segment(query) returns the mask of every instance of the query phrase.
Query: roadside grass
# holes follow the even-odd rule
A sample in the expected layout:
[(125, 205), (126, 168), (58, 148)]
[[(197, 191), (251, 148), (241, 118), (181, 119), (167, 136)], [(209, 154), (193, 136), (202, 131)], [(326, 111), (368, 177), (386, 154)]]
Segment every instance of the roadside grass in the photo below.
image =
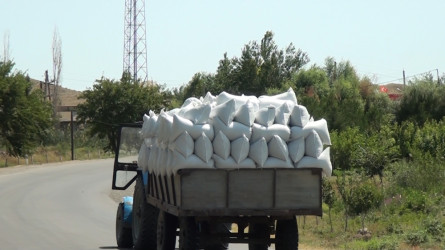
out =
[[(2, 155), (0, 158), (0, 168), (6, 167), (10, 167), (20, 165), (37, 165), (41, 164), (67, 161), (71, 161), (71, 150), (65, 150), (61, 152), (60, 148), (54, 147), (45, 147), (47, 148), (39, 147), (35, 152), (35, 153), (27, 157), (15, 157)], [(81, 160), (98, 159), (113, 158), (115, 154), (108, 152), (104, 152), (103, 150), (96, 148), (74, 148), (74, 160)]]
[[(385, 200), (379, 207), (368, 212), (365, 217), (366, 234), (359, 230), (362, 228), (360, 216), (348, 216), (346, 231), (345, 228), (346, 221), (343, 201), (338, 197), (331, 210), (333, 231), (331, 232), (328, 213), (328, 206), (323, 203), (323, 218), (318, 218), (311, 216), (298, 216), (298, 222), (300, 237), (300, 242), (304, 245), (327, 249), (445, 249), (445, 173), (445, 165), (442, 161), (430, 163), (413, 162), (407, 163), (396, 163), (390, 167), (383, 181), (383, 186), (378, 182), (374, 183), (382, 188)], [(336, 184), (335, 177), (331, 177), (331, 182), (334, 186), (334, 190), (338, 190)]]

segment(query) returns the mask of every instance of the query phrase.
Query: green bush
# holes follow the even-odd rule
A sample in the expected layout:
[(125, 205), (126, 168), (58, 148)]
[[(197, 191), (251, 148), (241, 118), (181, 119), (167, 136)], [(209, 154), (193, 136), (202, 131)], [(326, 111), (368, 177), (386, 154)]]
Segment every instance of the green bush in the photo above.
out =
[(435, 240), (437, 241), (441, 241), (443, 240), (444, 232), (444, 226), (441, 221), (436, 218), (431, 218), (427, 220), (426, 220), (424, 225), (427, 233)]
[(405, 235), (405, 238), (406, 242), (412, 246), (417, 246), (428, 241), (428, 239), (427, 235), (425, 231), (413, 231), (415, 232), (410, 232)]
[(381, 239), (377, 238), (373, 238), (375, 239), (369, 240), (367, 245), (366, 248), (368, 250), (395, 250), (397, 249), (399, 244), (398, 243), (396, 240), (389, 238), (385, 238)]
[(415, 212), (428, 212), (428, 208), (429, 202), (427, 195), (425, 192), (413, 189), (408, 189), (404, 194), (403, 198), (404, 196), (403, 206), (408, 209)]

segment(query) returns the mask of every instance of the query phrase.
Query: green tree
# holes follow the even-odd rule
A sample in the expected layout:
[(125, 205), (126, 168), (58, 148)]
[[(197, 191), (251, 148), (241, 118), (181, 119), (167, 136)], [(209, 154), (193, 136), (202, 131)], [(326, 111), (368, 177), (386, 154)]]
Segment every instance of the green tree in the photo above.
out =
[(323, 196), (322, 197), (325, 204), (328, 205), (328, 212), (330, 227), (330, 231), (333, 232), (333, 228), (331, 214), (331, 210), (335, 203), (337, 199), (335, 192), (331, 183), (329, 179), (327, 178), (323, 178), (322, 181), (322, 192)]
[(299, 49), (297, 50), (291, 42), (284, 50), (280, 50), (273, 39), (273, 33), (268, 30), (260, 42), (252, 41), (245, 45), (239, 58), (228, 59), (225, 53), (224, 58), (220, 61), (218, 69), (215, 76), (217, 87), (215, 89), (228, 91), (234, 94), (261, 95), (265, 93), (268, 88), (280, 88), (286, 80), (291, 79), (292, 75), (310, 61), (307, 54)]
[(440, 121), (445, 115), (445, 85), (438, 85), (431, 75), (427, 75), (422, 78), (413, 80), (404, 90), (403, 96), (397, 109), (396, 112), (397, 121), (400, 123), (407, 120), (411, 121), (422, 126), (427, 120), (433, 120)]
[(18, 71), (13, 73), (12, 71), (14, 64), (10, 62), (0, 62), (0, 126), (1, 130), (0, 135), (2, 142), (6, 148), (8, 154), (15, 156), (23, 156), (30, 153), (41, 143), (52, 128), (53, 125), (51, 116), (52, 112), (50, 103), (44, 101), (42, 94), (39, 90), (32, 90), (32, 84), (29, 79), (22, 72)]
[(142, 85), (132, 80), (129, 75), (124, 73), (120, 81), (103, 78), (97, 81), (93, 88), (83, 92), (79, 98), (85, 99), (85, 103), (79, 105), (77, 119), (82, 123), (88, 123), (88, 131), (91, 136), (97, 136), (101, 139), (105, 138), (109, 141), (103, 150), (116, 150), (117, 131), (114, 126), (121, 123), (131, 123), (141, 121), (144, 114), (150, 110), (158, 112), (163, 108), (166, 108), (170, 106), (171, 93), (164, 90), (161, 86), (154, 84), (147, 86)]

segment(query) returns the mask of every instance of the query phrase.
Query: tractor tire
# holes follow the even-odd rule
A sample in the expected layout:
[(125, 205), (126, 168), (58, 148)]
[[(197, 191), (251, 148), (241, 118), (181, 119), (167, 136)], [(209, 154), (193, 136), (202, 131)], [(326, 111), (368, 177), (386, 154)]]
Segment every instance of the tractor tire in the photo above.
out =
[[(249, 238), (252, 239), (263, 239), (270, 238), (270, 229), (267, 223), (253, 223), (249, 225)], [(267, 250), (269, 246), (267, 243), (250, 243), (248, 244), (249, 250)]]
[(173, 250), (175, 249), (176, 239), (176, 230), (178, 226), (178, 222), (177, 217), (168, 213), (164, 211), (160, 211), (158, 218), (157, 229), (157, 250)]
[(124, 205), (123, 203), (119, 203), (117, 212), (116, 217), (116, 240), (118, 248), (131, 248), (133, 245), (132, 232), (131, 227), (125, 225), (124, 220)]
[(298, 232), (298, 228), (296, 218), (291, 218), (293, 219), (283, 220), (279, 220), (277, 221), (276, 230), (276, 238), (275, 249), (278, 250), (298, 250), (299, 239)]
[(199, 244), (199, 235), (198, 226), (196, 222), (194, 217), (180, 217), (179, 220), (179, 250), (195, 250), (200, 249)]
[(132, 233), (133, 243), (134, 249), (157, 249), (156, 243), (157, 233), (157, 222), (159, 213), (159, 209), (151, 205), (146, 202), (143, 183), (142, 178), (138, 178), (136, 182), (134, 194), (133, 208), (132, 221)]

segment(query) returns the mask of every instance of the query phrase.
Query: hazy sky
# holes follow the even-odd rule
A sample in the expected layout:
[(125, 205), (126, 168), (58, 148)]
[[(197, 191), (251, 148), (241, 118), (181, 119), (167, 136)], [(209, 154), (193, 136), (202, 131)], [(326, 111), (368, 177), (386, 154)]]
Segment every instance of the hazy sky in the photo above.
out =
[[(218, 0), (158, 1), (146, 0), (146, 20), (149, 78), (170, 88), (186, 84), (196, 72), (215, 73), (220, 59), (226, 51), (229, 57), (239, 57), (243, 46), (250, 41), (260, 41), (267, 30), (274, 31), (274, 39), (281, 50), (291, 43), (308, 53), (312, 64), (323, 65), (325, 57), (332, 56), (338, 61), (349, 60), (361, 76), (367, 75), (374, 78), (379, 83), (400, 79), (404, 68), (408, 76), (428, 71), (438, 69), (441, 76), (445, 70), (445, 0), (385, 0), (362, 1), (356, 0), (317, 1), (279, 0), (268, 1)], [(93, 86), (95, 79), (103, 77), (119, 79), (122, 73), (123, 63), (124, 19), (125, 0), (0, 0), (0, 31), (2, 35), (0, 56), (3, 56), (3, 37), (9, 32), (9, 51), (17, 69), (28, 73), (31, 78), (44, 80), (44, 71), (52, 69), (52, 43), (54, 28), (58, 29), (62, 43), (63, 66), (62, 73), (62, 86), (78, 90), (84, 90)]]

